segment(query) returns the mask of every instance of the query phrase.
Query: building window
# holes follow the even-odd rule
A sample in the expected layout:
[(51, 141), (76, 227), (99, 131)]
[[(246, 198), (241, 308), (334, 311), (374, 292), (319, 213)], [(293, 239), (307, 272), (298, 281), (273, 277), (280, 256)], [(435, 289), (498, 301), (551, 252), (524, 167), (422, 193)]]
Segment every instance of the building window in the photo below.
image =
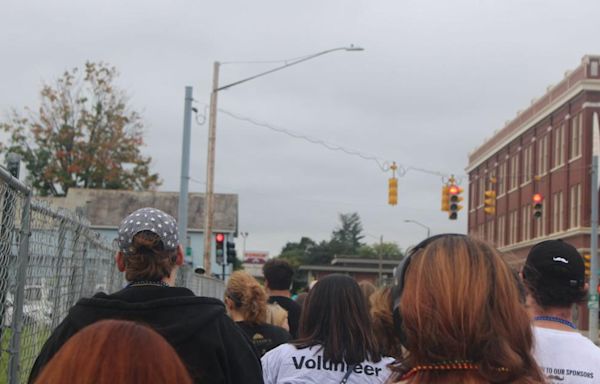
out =
[(522, 240), (525, 241), (530, 239), (531, 237), (531, 220), (532, 214), (531, 209), (531, 205), (527, 205), (523, 207), (522, 212)]
[(553, 232), (559, 232), (563, 230), (563, 219), (564, 215), (563, 196), (562, 191), (554, 194), (552, 204), (552, 220)]
[(485, 198), (484, 196), (485, 188), (485, 176), (480, 176), (479, 179), (479, 191), (478, 195), (479, 199), (478, 200), (479, 206), (482, 206)]
[(498, 189), (497, 193), (498, 195), (502, 195), (506, 193), (506, 186), (507, 168), (507, 164), (508, 163), (504, 162), (499, 166), (499, 175), (497, 181), (498, 185)]
[(509, 236), (508, 245), (511, 245), (517, 243), (518, 239), (518, 210), (515, 210), (509, 214)]
[(546, 135), (538, 141), (538, 149), (537, 154), (538, 152), (537, 174), (540, 176), (544, 175), (547, 171), (548, 157), (548, 137), (550, 136)]
[(497, 246), (504, 246), (505, 244), (505, 217), (504, 215), (498, 217), (498, 229)]
[(570, 188), (570, 194), (569, 201), (570, 199), (569, 207), (570, 205), (569, 214), (569, 228), (576, 228), (580, 226), (581, 214), (581, 184), (577, 184)]
[(571, 120), (571, 133), (570, 137), (571, 139), (570, 156), (570, 160), (580, 156), (582, 151), (582, 114), (580, 113)]
[(524, 151), (523, 160), (523, 183), (526, 183), (530, 181), (532, 177), (532, 156), (533, 148), (532, 146), (528, 146)]
[(469, 209), (475, 209), (476, 205), (476, 186), (475, 182), (471, 181), (469, 187), (470, 188), (469, 195)]
[(510, 181), (509, 187), (509, 191), (511, 191), (515, 189), (519, 186), (519, 153), (515, 153), (515, 155), (510, 159), (511, 167), (509, 182)]
[(487, 230), (486, 239), (488, 242), (493, 244), (495, 239), (494, 238), (494, 224), (495, 224), (494, 220), (491, 220), (487, 222)]
[(561, 124), (554, 132), (554, 168), (558, 167), (564, 164), (564, 143), (565, 145), (564, 136), (564, 124)]

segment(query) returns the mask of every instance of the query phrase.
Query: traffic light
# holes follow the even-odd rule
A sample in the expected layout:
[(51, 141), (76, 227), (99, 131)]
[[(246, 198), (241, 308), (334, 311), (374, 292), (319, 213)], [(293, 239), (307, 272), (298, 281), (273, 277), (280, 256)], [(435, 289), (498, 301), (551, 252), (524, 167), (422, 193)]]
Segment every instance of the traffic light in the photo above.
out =
[(235, 247), (236, 245), (234, 241), (227, 241), (226, 248), (227, 246), (227, 259), (228, 263), (233, 263), (233, 260), (237, 257), (237, 253)]
[(488, 191), (484, 191), (484, 210), (485, 214), (492, 215), (496, 214), (496, 191), (494, 190), (486, 190)]
[(535, 193), (532, 198), (533, 202), (533, 206), (534, 210), (533, 214), (534, 218), (539, 219), (542, 217), (543, 211), (543, 196), (539, 193)]
[(393, 178), (389, 178), (388, 191), (388, 204), (391, 205), (397, 205), (398, 190), (397, 187), (398, 183), (398, 179), (394, 177)]
[(589, 279), (591, 276), (591, 253), (585, 253), (583, 254), (585, 269), (585, 275), (586, 279)]
[(449, 207), (449, 186), (445, 184), (442, 188), (442, 192), (441, 209), (443, 211), (448, 212), (450, 208)]
[(463, 191), (463, 189), (456, 185), (451, 185), (448, 187), (449, 199), (449, 220), (456, 220), (458, 216), (458, 211), (463, 208), (459, 203), (464, 199), (460, 195)]
[(223, 265), (224, 261), (224, 243), (225, 235), (222, 233), (216, 233), (215, 235), (216, 247), (216, 261), (219, 265)]

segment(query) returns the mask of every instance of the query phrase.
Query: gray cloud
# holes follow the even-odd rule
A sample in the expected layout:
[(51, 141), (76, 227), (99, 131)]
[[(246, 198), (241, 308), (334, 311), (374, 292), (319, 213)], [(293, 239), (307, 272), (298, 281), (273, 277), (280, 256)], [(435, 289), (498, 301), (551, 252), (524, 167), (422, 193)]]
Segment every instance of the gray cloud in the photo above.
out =
[[(7, 2), (0, 17), (0, 42), (3, 70), (0, 74), (0, 110), (36, 104), (41, 81), (51, 81), (65, 69), (80, 65), (86, 60), (104, 60), (117, 66), (122, 75), (118, 83), (128, 91), (133, 106), (143, 111), (147, 128), (145, 153), (152, 155), (154, 168), (162, 174), (165, 190), (178, 190), (184, 86), (192, 84), (200, 111), (208, 100), (214, 60), (262, 60), (291, 58), (352, 43), (366, 47), (366, 52), (331, 54), (221, 93), (220, 108), (389, 160), (448, 173), (463, 174), (468, 153), (550, 85), (559, 81), (565, 70), (576, 67), (584, 53), (597, 53), (599, 29), (595, 16), (600, 14), (600, 2), (589, 0), (572, 3), (558, 0), (358, 1), (201, 1), (111, 1)], [(439, 209), (441, 178), (412, 171), (399, 181), (400, 202), (397, 207), (386, 206), (387, 177), (376, 164), (298, 140), (221, 114), (218, 121), (216, 183), (218, 191), (240, 194), (240, 230), (250, 232), (246, 248), (278, 251), (284, 243), (308, 235), (318, 240), (328, 238), (340, 212), (359, 212), (367, 232), (406, 247), (424, 236), (424, 228), (402, 222), (412, 218), (431, 226), (433, 232), (466, 230), (466, 211), (457, 222), (450, 222)], [(192, 191), (203, 191), (206, 156), (206, 125), (193, 125), (192, 144)], [(222, 85), (267, 68), (256, 64), (230, 65), (222, 66)]]

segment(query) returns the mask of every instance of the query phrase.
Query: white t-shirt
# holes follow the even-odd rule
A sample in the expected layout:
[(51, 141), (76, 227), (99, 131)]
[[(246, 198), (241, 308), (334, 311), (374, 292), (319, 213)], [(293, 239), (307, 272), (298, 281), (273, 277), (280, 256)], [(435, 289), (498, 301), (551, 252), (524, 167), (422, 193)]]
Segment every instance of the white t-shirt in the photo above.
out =
[(595, 345), (588, 339), (577, 332), (563, 331), (533, 326), (535, 339), (534, 350), (534, 355), (537, 361), (550, 384), (589, 384), (600, 383), (600, 348)]
[[(323, 352), (320, 346), (315, 346), (299, 349), (290, 344), (283, 344), (267, 352), (262, 358), (263, 376), (265, 384), (339, 384), (349, 367), (344, 363), (323, 362)], [(393, 362), (392, 358), (386, 357), (377, 363), (366, 361), (355, 366), (352, 373), (348, 379), (348, 384), (371, 384), (384, 383), (391, 373), (387, 365)]]

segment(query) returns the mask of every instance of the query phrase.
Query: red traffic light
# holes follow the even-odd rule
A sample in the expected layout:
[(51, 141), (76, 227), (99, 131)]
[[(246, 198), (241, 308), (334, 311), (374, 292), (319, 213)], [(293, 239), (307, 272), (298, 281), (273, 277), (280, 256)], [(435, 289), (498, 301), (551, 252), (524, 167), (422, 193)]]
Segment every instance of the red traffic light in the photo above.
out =
[(543, 198), (543, 196), (539, 193), (535, 193), (532, 198), (534, 203), (538, 203), (542, 202)]
[(217, 242), (223, 242), (225, 237), (224, 238), (224, 234), (220, 233), (217, 233), (215, 236)]
[(459, 193), (459, 187), (455, 185), (453, 185), (448, 188), (448, 193), (452, 195), (455, 195)]

